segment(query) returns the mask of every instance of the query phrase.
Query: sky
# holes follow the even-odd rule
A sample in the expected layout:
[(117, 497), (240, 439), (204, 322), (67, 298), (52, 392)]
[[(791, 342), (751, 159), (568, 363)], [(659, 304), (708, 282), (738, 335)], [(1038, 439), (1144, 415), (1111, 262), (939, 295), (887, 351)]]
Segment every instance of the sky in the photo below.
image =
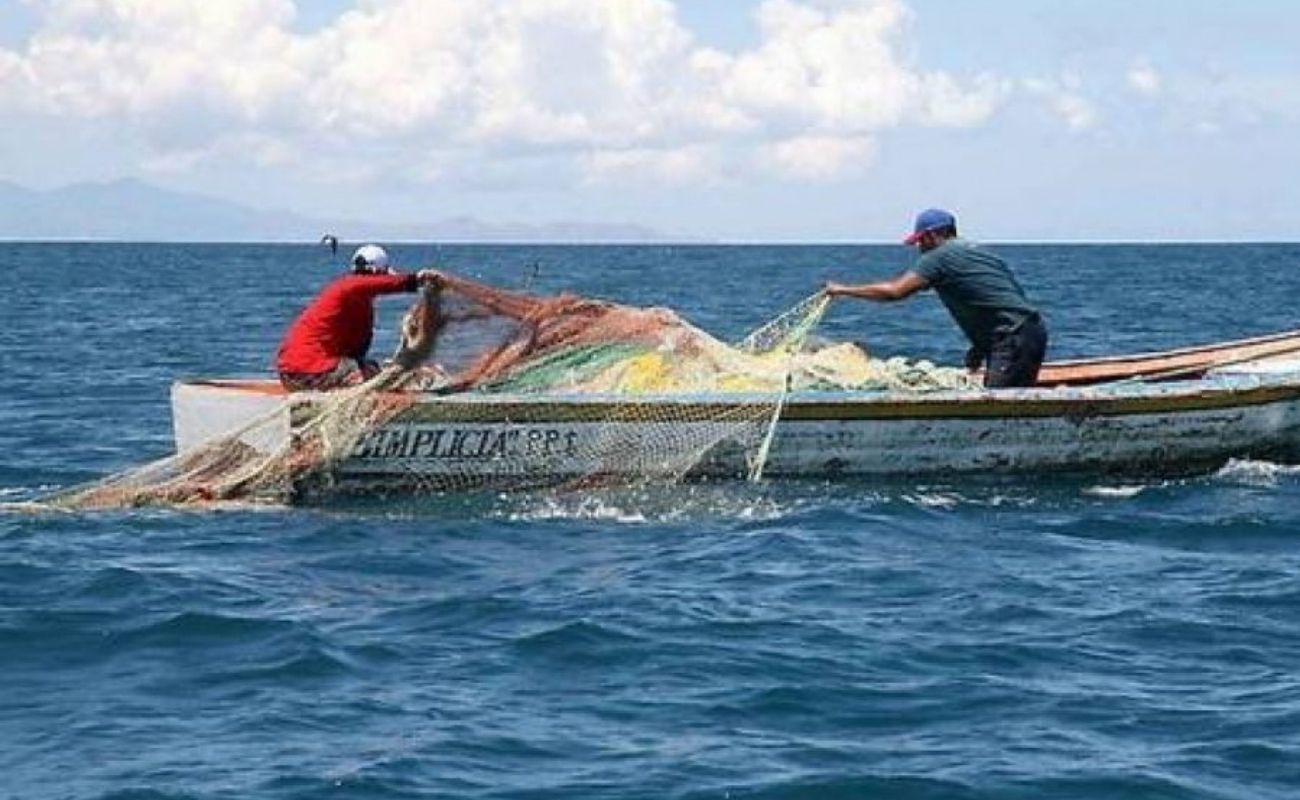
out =
[(1300, 5), (1290, 0), (995, 0), (57, 0), (0, 0), (0, 179), (38, 188), (131, 177), (169, 188), (315, 216), (410, 223), (464, 216), (495, 222), (628, 222), (677, 235), (724, 241), (894, 241), (921, 207), (940, 206), (956, 211), (966, 234), (989, 241), (1300, 240)]

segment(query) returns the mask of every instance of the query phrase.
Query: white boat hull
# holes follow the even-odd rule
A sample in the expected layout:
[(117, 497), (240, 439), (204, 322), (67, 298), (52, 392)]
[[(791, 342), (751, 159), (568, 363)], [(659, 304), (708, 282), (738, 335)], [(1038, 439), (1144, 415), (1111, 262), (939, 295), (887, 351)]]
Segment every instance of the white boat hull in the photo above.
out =
[[(1236, 456), (1291, 460), (1300, 455), (1300, 372), (1238, 373), (1170, 384), (1133, 384), (1108, 387), (948, 392), (929, 394), (812, 394), (790, 397), (777, 424), (763, 474), (769, 477), (811, 477), (1070, 472), (1170, 473), (1210, 468)], [(636, 398), (629, 414), (629, 398), (466, 395), (422, 395), (387, 424), (363, 435), (334, 471), (330, 488), (339, 492), (558, 484), (595, 475), (653, 475), (678, 463), (693, 464), (692, 475), (744, 477), (773, 408), (771, 400), (730, 396)], [(260, 417), (274, 420), (245, 441), (261, 450), (285, 446), (291, 433), (290, 397), (247, 383), (179, 383), (172, 390), (177, 443), (183, 450)], [(750, 404), (752, 423), (729, 430), (745, 439), (740, 443), (712, 423), (722, 411)], [(293, 402), (310, 406), (313, 395), (292, 395)]]

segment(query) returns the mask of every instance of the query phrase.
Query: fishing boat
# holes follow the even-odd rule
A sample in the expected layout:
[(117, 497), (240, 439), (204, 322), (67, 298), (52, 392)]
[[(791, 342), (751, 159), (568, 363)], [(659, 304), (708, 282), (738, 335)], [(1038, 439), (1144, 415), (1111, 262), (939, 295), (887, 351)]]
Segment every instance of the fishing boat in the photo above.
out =
[[(1010, 390), (963, 389), (926, 392), (793, 391), (776, 405), (772, 396), (739, 393), (618, 395), (547, 393), (416, 393), (396, 415), (358, 437), (335, 468), (331, 488), (340, 492), (555, 484), (614, 470), (634, 474), (673, 454), (672, 447), (702, 449), (690, 462), (693, 477), (742, 477), (753, 472), (753, 451), (715, 435), (718, 419), (771, 417), (762, 470), (765, 477), (903, 476), (1053, 472), (1167, 474), (1212, 469), (1232, 458), (1300, 459), (1300, 330), (1281, 334), (1182, 350), (1045, 364), (1036, 387)], [(286, 394), (275, 382), (263, 380), (187, 380), (172, 386), (175, 441), (179, 453), (246, 428), (245, 444), (266, 452), (287, 446), (324, 396), (309, 393)], [(615, 462), (607, 457), (612, 448), (627, 456)], [(270, 419), (272, 424), (247, 427), (253, 419)]]

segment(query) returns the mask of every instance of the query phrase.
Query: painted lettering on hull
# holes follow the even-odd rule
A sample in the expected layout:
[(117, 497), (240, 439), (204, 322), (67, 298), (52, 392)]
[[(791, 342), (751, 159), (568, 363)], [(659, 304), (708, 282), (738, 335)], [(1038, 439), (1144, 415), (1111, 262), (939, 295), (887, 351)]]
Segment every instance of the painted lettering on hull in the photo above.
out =
[(578, 451), (578, 433), (572, 430), (520, 426), (502, 427), (473, 427), (461, 428), (404, 426), (373, 430), (362, 436), (354, 446), (351, 457), (360, 460), (491, 460), (521, 457), (543, 458), (576, 456)]

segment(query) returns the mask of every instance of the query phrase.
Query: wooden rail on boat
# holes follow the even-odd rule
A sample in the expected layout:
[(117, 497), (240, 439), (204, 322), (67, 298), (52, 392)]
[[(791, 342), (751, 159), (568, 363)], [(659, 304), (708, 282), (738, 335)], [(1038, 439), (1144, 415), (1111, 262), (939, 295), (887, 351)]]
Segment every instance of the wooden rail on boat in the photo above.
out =
[(1150, 353), (1050, 362), (1043, 366), (1038, 380), (1039, 386), (1086, 385), (1121, 380), (1143, 379), (1188, 378), (1198, 377), (1213, 368), (1288, 355), (1300, 355), (1300, 329), (1288, 332), (1217, 344)]

